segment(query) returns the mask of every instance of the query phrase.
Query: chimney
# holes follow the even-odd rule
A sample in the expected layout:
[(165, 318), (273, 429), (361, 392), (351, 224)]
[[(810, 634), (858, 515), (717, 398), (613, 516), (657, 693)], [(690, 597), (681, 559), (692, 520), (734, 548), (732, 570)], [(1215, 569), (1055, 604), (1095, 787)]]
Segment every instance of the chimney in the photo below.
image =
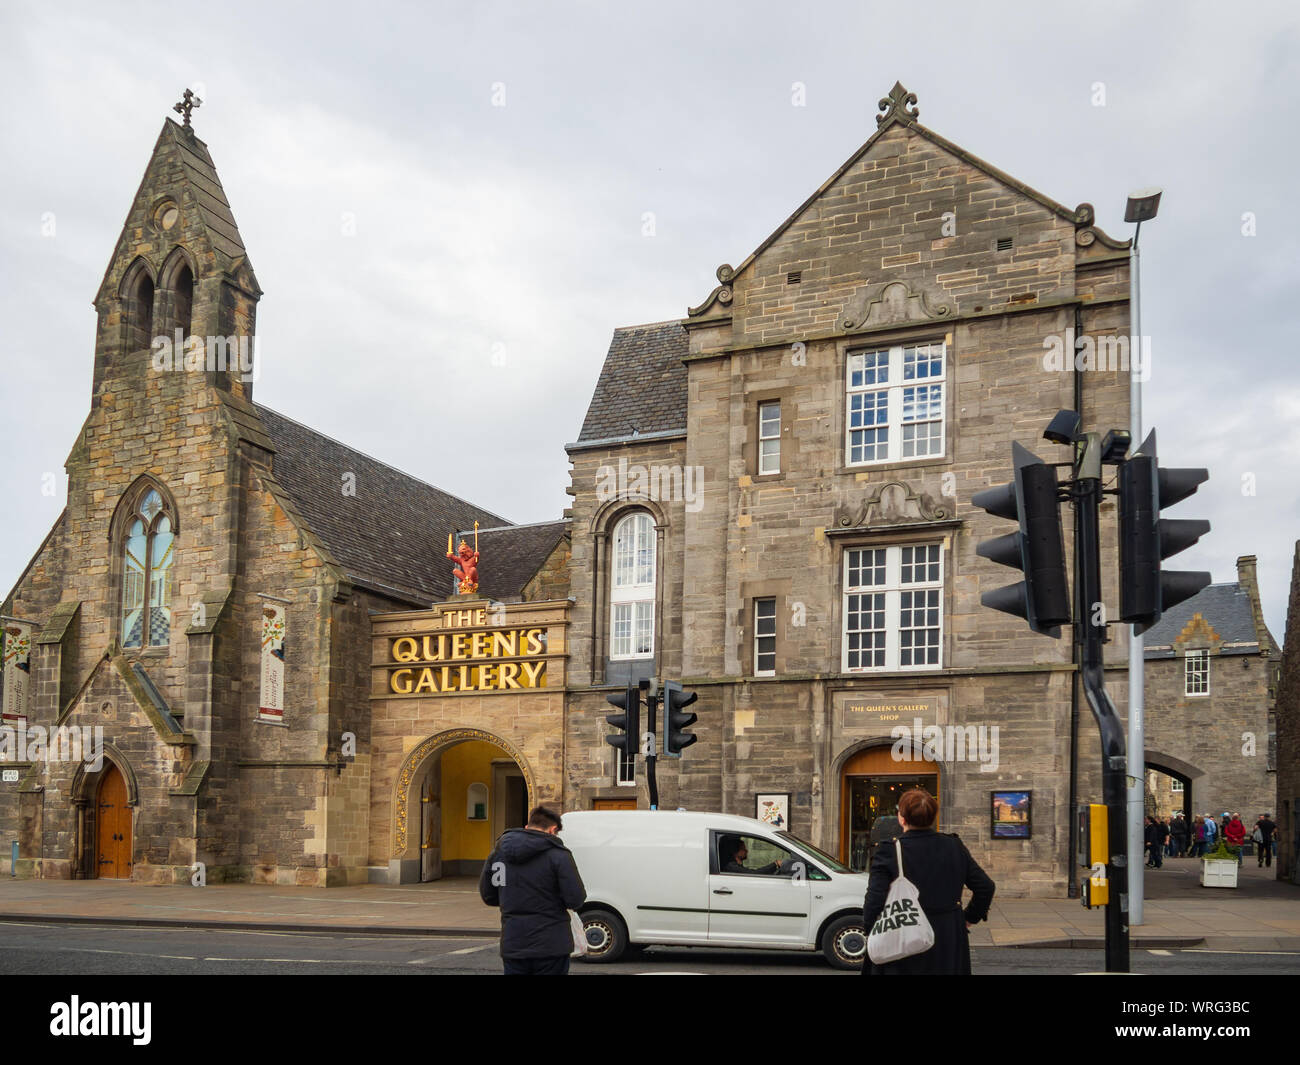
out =
[(1239, 587), (1248, 595), (1251, 606), (1253, 621), (1261, 654), (1268, 656), (1274, 651), (1264, 622), (1257, 578), (1257, 556), (1239, 556), (1236, 562)]

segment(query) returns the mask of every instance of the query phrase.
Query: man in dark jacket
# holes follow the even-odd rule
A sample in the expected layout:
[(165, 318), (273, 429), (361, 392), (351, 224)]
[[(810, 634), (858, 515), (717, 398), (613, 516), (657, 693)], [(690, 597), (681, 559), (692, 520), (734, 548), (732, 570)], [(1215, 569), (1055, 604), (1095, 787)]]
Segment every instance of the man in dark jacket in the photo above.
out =
[(1162, 868), (1163, 849), (1168, 837), (1167, 828), (1156, 818), (1148, 817), (1145, 832), (1145, 838), (1147, 843), (1149, 864), (1157, 868)]
[(1271, 868), (1272, 861), (1273, 839), (1277, 829), (1276, 823), (1272, 821), (1269, 814), (1265, 813), (1256, 824), (1255, 829), (1260, 835), (1257, 852), (1258, 863), (1261, 867), (1266, 864)]
[(485, 904), (501, 907), (502, 932), (500, 946), (505, 975), (567, 975), (573, 946), (572, 926), (567, 911), (581, 906), (587, 896), (574, 859), (557, 835), (563, 825), (559, 815), (540, 805), (531, 811), (526, 828), (504, 832), (483, 868), (478, 888)]

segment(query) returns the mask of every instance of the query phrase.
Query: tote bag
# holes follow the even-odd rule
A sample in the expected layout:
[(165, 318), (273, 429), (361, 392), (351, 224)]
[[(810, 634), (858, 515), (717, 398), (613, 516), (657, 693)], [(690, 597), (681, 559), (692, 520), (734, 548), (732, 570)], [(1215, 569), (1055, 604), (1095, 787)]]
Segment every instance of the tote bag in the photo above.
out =
[(890, 888), (883, 910), (870, 931), (867, 947), (870, 960), (877, 965), (883, 965), (925, 952), (934, 946), (934, 931), (919, 904), (919, 891), (904, 875), (900, 840), (894, 840), (899, 873)]

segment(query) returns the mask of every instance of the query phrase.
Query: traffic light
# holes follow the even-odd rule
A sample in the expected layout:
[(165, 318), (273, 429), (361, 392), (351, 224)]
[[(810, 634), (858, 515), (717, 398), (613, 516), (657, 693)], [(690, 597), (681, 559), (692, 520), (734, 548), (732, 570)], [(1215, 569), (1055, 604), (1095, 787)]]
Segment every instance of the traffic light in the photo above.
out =
[(1206, 519), (1162, 519), (1159, 512), (1195, 493), (1209, 477), (1206, 468), (1161, 469), (1156, 452), (1156, 435), (1153, 429), (1140, 448), (1119, 468), (1121, 620), (1132, 623), (1138, 635), (1152, 627), (1169, 608), (1195, 595), (1212, 581), (1209, 572), (1163, 571), (1161, 561), (1195, 544), (1211, 527)]
[(1071, 610), (1055, 470), (1021, 445), (1013, 442), (1014, 481), (977, 493), (971, 502), (992, 515), (1019, 521), (1020, 530), (979, 543), (975, 551), (979, 556), (1024, 571), (1025, 581), (981, 594), (982, 605), (1025, 618), (1033, 631), (1059, 639), (1061, 625), (1071, 622)]
[(624, 692), (607, 695), (607, 701), (624, 712), (606, 715), (606, 721), (618, 729), (622, 730), (621, 734), (606, 735), (606, 742), (619, 750), (623, 758), (634, 759), (640, 747), (640, 690), (635, 684), (628, 683)]
[(663, 684), (664, 734), (664, 755), (680, 757), (682, 750), (696, 742), (697, 737), (694, 733), (683, 731), (699, 720), (694, 712), (686, 712), (685, 708), (697, 701), (697, 693), (685, 691), (679, 682), (667, 681)]

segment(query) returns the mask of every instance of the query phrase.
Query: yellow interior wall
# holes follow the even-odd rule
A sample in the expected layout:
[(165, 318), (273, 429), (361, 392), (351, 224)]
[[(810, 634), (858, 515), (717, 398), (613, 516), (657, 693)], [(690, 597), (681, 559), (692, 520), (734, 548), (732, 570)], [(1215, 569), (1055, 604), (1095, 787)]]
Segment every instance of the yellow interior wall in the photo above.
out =
[[(499, 748), (483, 741), (468, 741), (449, 748), (442, 753), (442, 860), (485, 860), (490, 854), (492, 842), (491, 833), (493, 805), (498, 799), (492, 792), (492, 759), (502, 757)], [(488, 821), (471, 821), (466, 818), (469, 785), (481, 782), (488, 790)]]

